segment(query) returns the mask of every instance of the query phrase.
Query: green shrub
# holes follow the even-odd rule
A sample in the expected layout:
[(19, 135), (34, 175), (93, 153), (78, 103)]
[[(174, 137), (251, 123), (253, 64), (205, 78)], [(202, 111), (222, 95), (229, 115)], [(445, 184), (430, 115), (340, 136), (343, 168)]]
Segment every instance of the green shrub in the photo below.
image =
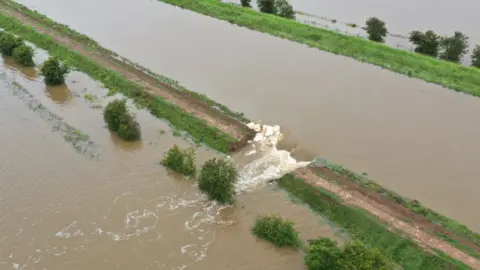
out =
[(14, 50), (18, 47), (22, 45), (23, 45), (23, 40), (11, 34), (4, 31), (0, 31), (0, 53), (6, 56), (12, 56)]
[(214, 200), (222, 204), (232, 204), (235, 200), (235, 183), (238, 177), (238, 172), (232, 163), (222, 159), (213, 158), (213, 159), (207, 161), (202, 167), (199, 179), (199, 189), (208, 195), (210, 200)]
[(480, 68), (480, 46), (478, 45), (477, 44), (472, 52), (471, 58), (472, 64), (473, 67)]
[(45, 61), (41, 68), (40, 72), (43, 77), (44, 75), (44, 81), (46, 85), (59, 85), (64, 83), (66, 74), (69, 74), (69, 67), (59, 62), (58, 58), (54, 57), (50, 57), (47, 61)]
[(307, 249), (307, 253), (304, 259), (306, 267), (310, 270), (338, 270), (342, 269), (340, 264), (340, 260), (342, 256), (342, 251), (338, 246), (336, 242), (328, 238), (317, 238), (319, 239), (309, 240), (309, 246)]
[(266, 216), (261, 216), (256, 218), (254, 225), (252, 229), (252, 233), (259, 238), (263, 239), (272, 243), (277, 247), (298, 247), (300, 244), (298, 233), (294, 227), (294, 223), (290, 221), (282, 219), (281, 217), (272, 215), (268, 215)]
[(240, 0), (242, 8), (243, 7), (251, 7), (251, 0)]
[(194, 176), (196, 172), (195, 161), (195, 153), (193, 148), (182, 150), (175, 144), (166, 154), (163, 159), (161, 163), (165, 166), (175, 171), (183, 174), (187, 176)]
[(343, 269), (347, 270), (368, 270), (372, 269), (383, 270), (392, 269), (388, 264), (386, 259), (378, 249), (373, 248), (369, 248), (362, 243), (358, 241), (354, 241), (347, 244), (343, 249), (342, 255), (341, 262)]
[(275, 7), (276, 13), (278, 16), (290, 19), (295, 19), (295, 13), (291, 4), (286, 0), (276, 0), (275, 3)]
[(366, 31), (368, 34), (370, 40), (383, 43), (387, 33), (387, 29), (384, 22), (375, 17), (372, 17), (367, 19), (366, 24)]
[(132, 141), (137, 140), (141, 138), (141, 132), (140, 127), (134, 116), (129, 113), (126, 106), (126, 100), (114, 100), (108, 104), (104, 110), (104, 120), (107, 125), (109, 129), (117, 133), (119, 137), (125, 140)]
[(260, 11), (264, 13), (275, 14), (276, 14), (275, 1), (276, 0), (257, 0), (257, 5)]
[(30, 47), (24, 44), (21, 45), (14, 49), (12, 57), (16, 60), (17, 63), (26, 67), (31, 67), (35, 66), (33, 59), (34, 54), (34, 50)]

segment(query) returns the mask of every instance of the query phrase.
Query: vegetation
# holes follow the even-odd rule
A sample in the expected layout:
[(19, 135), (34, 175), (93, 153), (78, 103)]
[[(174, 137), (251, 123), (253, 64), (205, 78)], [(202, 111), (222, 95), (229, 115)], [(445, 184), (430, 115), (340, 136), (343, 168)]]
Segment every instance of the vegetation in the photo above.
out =
[(297, 198), (302, 202), (310, 206), (312, 210), (320, 214), (334, 222), (348, 232), (353, 239), (360, 241), (371, 247), (381, 250), (383, 254), (401, 266), (405, 269), (431, 270), (455, 268), (460, 269), (469, 269), (466, 265), (449, 257), (436, 250), (437, 254), (433, 254), (426, 252), (413, 241), (392, 231), (381, 221), (363, 210), (345, 205), (340, 198), (320, 188), (311, 186), (302, 179), (293, 176), (289, 174), (282, 177), (278, 180), (279, 185)]
[(295, 13), (291, 4), (286, 0), (275, 0), (275, 6), (276, 14), (281, 17), (289, 19), (295, 19)]
[(468, 51), (468, 37), (462, 33), (457, 31), (453, 36), (449, 37), (444, 37), (440, 39), (440, 47), (441, 49), (440, 58), (451, 62), (458, 63), (461, 59)]
[[(87, 57), (72, 51), (64, 46), (55, 42), (51, 37), (40, 33), (34, 29), (24, 25), (16, 19), (0, 13), (0, 24), (4, 30), (14, 33), (23, 38), (32, 42), (37, 46), (48, 51), (50, 55), (62, 58), (63, 62), (74, 68), (87, 74), (93, 78), (103, 83), (105, 87), (111, 90), (111, 92), (120, 92), (127, 97), (132, 99), (137, 105), (148, 110), (154, 116), (165, 119), (178, 129), (187, 131), (197, 143), (204, 143), (221, 152), (228, 153), (230, 144), (236, 141), (233, 137), (218, 129), (210, 126), (203, 120), (199, 119), (160, 97), (148, 93), (143, 91), (143, 87), (136, 83), (128, 80), (120, 74), (104, 67), (94, 62)], [(108, 50), (102, 48), (93, 41), (85, 36), (79, 34), (65, 26), (59, 25), (40, 14), (30, 11), (24, 7), (14, 2), (8, 1), (9, 5), (16, 7), (26, 14), (35, 18), (40, 22), (67, 35), (74, 36), (77, 41), (85, 44), (89, 44), (95, 49), (102, 52), (108, 53)], [(202, 96), (205, 102), (210, 101), (211, 104), (218, 105), (204, 96)], [(190, 95), (197, 94), (193, 92), (189, 92)]]
[(35, 66), (35, 64), (33, 60), (34, 52), (32, 48), (24, 44), (23, 44), (14, 49), (12, 56), (15, 59), (17, 63), (26, 67), (31, 67)]
[(379, 19), (375, 17), (372, 17), (367, 19), (366, 24), (366, 31), (368, 35), (370, 40), (383, 43), (385, 38), (387, 34), (388, 33), (384, 22)]
[(275, 4), (275, 0), (258, 0), (257, 3), (257, 5), (259, 9), (261, 12), (270, 14), (274, 14), (276, 13)]
[(180, 149), (177, 145), (174, 145), (166, 154), (163, 159), (161, 163), (165, 166), (175, 171), (183, 174), (187, 176), (194, 176), (196, 172), (195, 161), (195, 154), (194, 149), (190, 148), (184, 150)]
[(252, 228), (252, 233), (259, 238), (263, 239), (272, 243), (277, 247), (281, 248), (286, 247), (298, 247), (300, 244), (299, 236), (298, 232), (294, 229), (294, 223), (288, 220), (286, 220), (278, 216), (270, 215), (257, 217)]
[(107, 105), (104, 111), (104, 120), (110, 130), (116, 132), (120, 138), (130, 141), (139, 140), (141, 136), (140, 126), (132, 114), (129, 113), (126, 104), (126, 100), (114, 100)]
[(410, 32), (409, 41), (415, 45), (415, 52), (434, 57), (437, 57), (438, 55), (440, 41), (440, 37), (434, 32), (430, 30), (425, 32), (417, 31)]
[(241, 6), (244, 7), (251, 7), (251, 0), (241, 0), (240, 3), (241, 1)]
[(369, 248), (359, 241), (353, 241), (346, 244), (342, 251), (339, 247), (337, 243), (327, 238), (317, 238), (319, 239), (310, 240), (305, 259), (305, 263), (308, 269), (309, 270), (372, 270), (370, 269), (382, 270), (393, 269), (393, 265), (389, 263), (387, 258), (385, 258), (379, 250), (373, 248)]
[(476, 46), (473, 51), (472, 54), (471, 58), (472, 64), (473, 67), (480, 68), (480, 45), (476, 45)]
[(209, 199), (214, 200), (222, 204), (232, 204), (235, 200), (235, 183), (238, 177), (238, 172), (231, 162), (221, 159), (214, 158), (207, 161), (202, 167), (199, 179), (199, 189), (208, 195)]
[(66, 74), (70, 73), (69, 72), (69, 69), (67, 65), (63, 64), (61, 64), (58, 58), (54, 57), (50, 57), (47, 61), (44, 62), (40, 70), (41, 75), (44, 76), (44, 81), (46, 85), (59, 85), (64, 83)]
[(196, 1), (184, 0), (160, 0), (163, 2), (178, 6), (206, 15), (213, 17), (255, 30), (308, 45), (319, 49), (353, 58), (363, 62), (371, 63), (396, 72), (437, 84), (459, 91), (471, 94), (480, 97), (480, 70), (450, 63), (433, 58), (407, 51), (395, 49), (385, 45), (371, 42), (361, 38), (346, 35), (320, 28), (300, 23), (293, 20), (287, 20), (230, 4), (215, 0), (200, 0)]
[(20, 46), (23, 45), (23, 41), (19, 38), (11, 34), (4, 31), (0, 31), (0, 51), (2, 55), (8, 56), (12, 56), (15, 49)]

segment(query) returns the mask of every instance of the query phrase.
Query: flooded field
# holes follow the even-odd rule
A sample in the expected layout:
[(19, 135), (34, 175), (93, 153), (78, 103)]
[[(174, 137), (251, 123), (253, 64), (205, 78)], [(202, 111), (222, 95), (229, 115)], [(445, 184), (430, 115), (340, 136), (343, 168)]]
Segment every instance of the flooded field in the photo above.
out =
[[(107, 91), (82, 73), (73, 72), (68, 76), (66, 87), (45, 87), (35, 69), (20, 69), (10, 58), (0, 58), (0, 130), (2, 137), (0, 144), (0, 203), (0, 269), (93, 269), (237, 269), (238, 265), (266, 269), (303, 269), (303, 258), (301, 253), (291, 250), (278, 250), (265, 242), (256, 240), (249, 231), (254, 219), (259, 214), (276, 213), (295, 221), (304, 240), (322, 235), (336, 238), (334, 229), (305, 207), (292, 203), (285, 194), (267, 187), (241, 193), (236, 207), (220, 207), (206, 201), (199, 193), (193, 182), (167, 171), (159, 164), (164, 152), (174, 144), (186, 147), (191, 144), (182, 137), (173, 136), (168, 125), (144, 111), (135, 110), (142, 129), (143, 141), (134, 143), (123, 142), (105, 128), (101, 108), (108, 103)], [(80, 141), (91, 142), (87, 152), (96, 155), (87, 155), (76, 147), (75, 141), (67, 140), (69, 134), (81, 134)], [(196, 150), (198, 164), (219, 154), (201, 147)], [(37, 49), (36, 64), (46, 61), (47, 55)], [(238, 165), (242, 167), (243, 158), (238, 157)], [(71, 129), (63, 129), (67, 124)]]
[[(373, 179), (406, 196), (413, 198), (438, 211), (470, 226), (475, 230), (480, 230), (480, 218), (470, 214), (476, 212), (478, 183), (480, 150), (477, 146), (480, 130), (475, 115), (480, 115), (480, 100), (433, 85), (399, 75), (343, 57), (329, 54), (297, 44), (238, 27), (155, 1), (112, 0), (71, 2), (55, 0), (21, 0), (23, 4), (92, 37), (103, 45), (159, 73), (172, 77), (191, 89), (207, 95), (252, 119), (281, 125), (286, 134), (286, 145), (297, 148), (295, 153), (302, 159), (309, 160), (319, 155), (360, 173), (365, 172)], [(111, 12), (111, 6), (116, 6), (116, 13)]]

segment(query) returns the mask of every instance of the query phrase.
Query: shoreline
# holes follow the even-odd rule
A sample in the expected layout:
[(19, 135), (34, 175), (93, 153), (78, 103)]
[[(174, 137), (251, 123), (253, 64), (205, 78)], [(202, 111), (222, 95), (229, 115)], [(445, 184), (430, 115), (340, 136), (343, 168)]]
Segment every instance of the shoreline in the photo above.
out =
[[(55, 23), (43, 15), (39, 14), (9, 0), (0, 0), (0, 26), (30, 41), (56, 55), (79, 70), (91, 75), (95, 79), (104, 83), (105, 87), (122, 93), (150, 111), (155, 116), (165, 119), (178, 129), (185, 130), (198, 142), (204, 142), (211, 147), (224, 153), (233, 152), (241, 149), (253, 135), (245, 125), (246, 118), (239, 114), (237, 116), (226, 107), (216, 110), (211, 108), (218, 104), (207, 97), (191, 91), (178, 89), (179, 83), (169, 78), (171, 85), (166, 81), (162, 82), (160, 78), (165, 78), (126, 60), (118, 60), (119, 56), (108, 50), (103, 48), (91, 39), (72, 30), (66, 26)], [(441, 215), (399, 195), (382, 187), (374, 182), (365, 178), (353, 177), (354, 173), (335, 165), (330, 164), (329, 170), (341, 174), (347, 182), (336, 181), (335, 179), (323, 179), (317, 175), (318, 179), (329, 181), (337, 185), (358, 184), (358, 186), (351, 186), (352, 190), (363, 194), (363, 188), (378, 195), (391, 203), (395, 204), (404, 205), (407, 210), (425, 217), (431, 224), (440, 223), (447, 233), (438, 237), (460, 250), (453, 255), (467, 253), (476, 258), (480, 258), (480, 235), (450, 219)], [(442, 258), (449, 261), (445, 256), (437, 254), (436, 258)], [(304, 184), (314, 188), (311, 184), (304, 180)], [(288, 193), (295, 194), (293, 187)], [(436, 236), (437, 231), (433, 230), (432, 234)], [(412, 223), (419, 222), (412, 218)], [(479, 262), (475, 260), (471, 265)], [(13, 20), (10, 16), (18, 18)], [(314, 209), (315, 205), (309, 205)], [(411, 244), (417, 246), (413, 241)], [(463, 240), (473, 240), (468, 242)]]

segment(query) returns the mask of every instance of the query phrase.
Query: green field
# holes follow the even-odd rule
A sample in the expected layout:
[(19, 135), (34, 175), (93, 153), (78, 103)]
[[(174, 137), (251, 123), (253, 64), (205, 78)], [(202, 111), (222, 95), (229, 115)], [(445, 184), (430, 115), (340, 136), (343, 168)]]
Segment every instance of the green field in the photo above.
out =
[(383, 44), (375, 43), (365, 39), (341, 34), (272, 15), (258, 12), (252, 9), (246, 8), (216, 0), (160, 0), (160, 1), (235, 24), (244, 27), (300, 43), (332, 53), (353, 58), (359, 61), (376, 65), (395, 72), (420, 79), (475, 96), (480, 96), (480, 69), (460, 65), (436, 59), (411, 52), (395, 49)]

